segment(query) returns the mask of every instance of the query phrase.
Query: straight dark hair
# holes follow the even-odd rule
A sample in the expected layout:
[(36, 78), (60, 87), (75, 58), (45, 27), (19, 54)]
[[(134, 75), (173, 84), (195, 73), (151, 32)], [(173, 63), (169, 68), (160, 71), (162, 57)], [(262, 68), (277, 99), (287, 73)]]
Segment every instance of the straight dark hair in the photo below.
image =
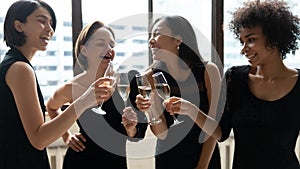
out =
[(10, 6), (10, 7), (7, 12), (4, 23), (4, 42), (5, 40), (7, 46), (9, 47), (20, 46), (24, 45), (26, 41), (26, 36), (23, 32), (19, 32), (15, 29), (14, 25), (14, 21), (18, 20), (22, 23), (26, 23), (26, 20), (29, 15), (34, 12), (37, 8), (42, 7), (46, 9), (50, 14), (52, 18), (51, 28), (55, 31), (56, 27), (56, 17), (54, 12), (52, 8), (45, 2), (38, 0), (20, 0), (15, 2)]

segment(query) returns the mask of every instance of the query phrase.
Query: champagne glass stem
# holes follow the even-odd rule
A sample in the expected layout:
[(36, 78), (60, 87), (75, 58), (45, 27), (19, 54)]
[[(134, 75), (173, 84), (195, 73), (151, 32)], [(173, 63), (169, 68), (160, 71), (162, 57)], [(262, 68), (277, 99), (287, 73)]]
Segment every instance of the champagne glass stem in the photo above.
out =
[[(104, 73), (104, 77), (109, 77), (110, 79), (113, 75), (113, 71), (114, 73), (113, 68), (113, 63), (111, 60), (108, 64), (108, 65)], [(102, 111), (102, 106), (104, 102), (105, 101), (101, 102), (99, 106), (96, 108), (94, 108), (90, 109), (96, 113), (96, 114), (105, 115), (106, 113), (103, 109)]]
[[(171, 91), (170, 86), (169, 86), (167, 81), (162, 72), (157, 72), (152, 75), (154, 82), (155, 87), (158, 95), (164, 100), (165, 100), (169, 99)], [(175, 115), (172, 115), (173, 121), (174, 121), (171, 127), (178, 124), (182, 123), (184, 121), (178, 121), (178, 120)]]
[[(175, 114), (170, 115), (172, 116), (173, 120), (173, 125), (172, 123), (171, 127), (181, 123), (184, 121), (180, 121), (176, 118)], [(168, 96), (167, 95), (166, 100), (170, 98), (170, 96)]]
[(127, 99), (124, 99), (124, 105), (126, 109), (127, 106)]

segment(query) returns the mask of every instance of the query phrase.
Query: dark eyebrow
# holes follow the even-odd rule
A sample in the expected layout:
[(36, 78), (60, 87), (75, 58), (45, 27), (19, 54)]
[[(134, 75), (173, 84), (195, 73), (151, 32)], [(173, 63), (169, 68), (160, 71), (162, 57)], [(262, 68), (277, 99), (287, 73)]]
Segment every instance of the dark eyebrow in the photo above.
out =
[(95, 41), (105, 41), (105, 39), (103, 38), (99, 38), (95, 39)]
[[(253, 35), (256, 35), (256, 33), (251, 33), (247, 34), (244, 38), (247, 38)], [(240, 41), (242, 41), (242, 38), (239, 38)]]
[(255, 33), (251, 33), (247, 35), (246, 34), (245, 38), (249, 38), (247, 37), (257, 34)]
[(44, 18), (42, 19), (50, 20), (51, 25), (52, 23), (52, 18), (48, 18), (47, 16), (43, 15), (37, 15), (36, 18)]
[[(97, 38), (99, 39), (95, 39), (95, 41), (99, 41), (103, 42), (107, 41), (103, 38)], [(115, 41), (111, 41), (108, 43), (112, 46), (116, 45), (115, 44)]]
[(155, 28), (157, 29), (152, 30), (153, 33), (157, 32), (159, 29)]
[[(43, 18), (48, 20), (49, 18), (44, 15), (37, 15), (36, 17), (38, 18), (39, 17)], [(50, 19), (51, 21), (53, 20), (51, 19)]]

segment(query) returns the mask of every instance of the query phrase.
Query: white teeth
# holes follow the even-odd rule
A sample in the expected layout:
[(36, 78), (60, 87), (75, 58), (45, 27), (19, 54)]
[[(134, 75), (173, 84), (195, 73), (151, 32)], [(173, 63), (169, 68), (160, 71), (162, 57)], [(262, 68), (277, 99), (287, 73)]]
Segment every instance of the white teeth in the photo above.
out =
[(245, 57), (247, 57), (247, 59), (249, 59), (253, 58), (256, 54), (253, 54)]
[(50, 38), (48, 37), (42, 37), (43, 39), (50, 40)]
[(45, 43), (48, 43), (50, 41), (48, 39), (44, 38), (42, 38)]

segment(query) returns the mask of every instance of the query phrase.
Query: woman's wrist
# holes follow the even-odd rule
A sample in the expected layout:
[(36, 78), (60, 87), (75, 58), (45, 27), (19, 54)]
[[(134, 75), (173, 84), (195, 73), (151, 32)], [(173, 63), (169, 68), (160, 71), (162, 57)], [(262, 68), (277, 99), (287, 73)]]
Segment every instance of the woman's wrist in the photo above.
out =
[(134, 137), (136, 135), (137, 131), (136, 127), (135, 127), (131, 130), (125, 130), (127, 131), (127, 135), (130, 137)]

